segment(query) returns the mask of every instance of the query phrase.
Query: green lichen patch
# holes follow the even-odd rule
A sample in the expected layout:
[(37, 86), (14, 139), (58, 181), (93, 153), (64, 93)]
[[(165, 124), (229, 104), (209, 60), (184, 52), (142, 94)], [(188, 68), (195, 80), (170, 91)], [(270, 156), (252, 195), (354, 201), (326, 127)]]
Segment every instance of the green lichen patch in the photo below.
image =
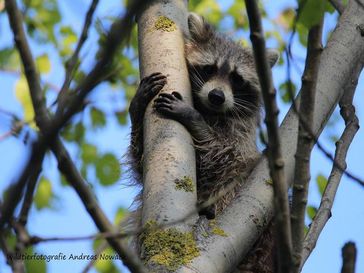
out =
[(271, 179), (267, 179), (263, 181), (266, 182), (264, 183), (271, 185), (273, 185), (273, 180)]
[(181, 179), (176, 179), (175, 182), (176, 186), (174, 187), (178, 190), (183, 190), (187, 192), (193, 192), (194, 190), (194, 184), (192, 178), (188, 177), (189, 176), (185, 176)]
[(175, 31), (177, 28), (175, 22), (168, 18), (169, 17), (163, 16), (159, 16), (154, 25), (155, 27), (155, 29), (164, 31), (169, 32)]
[(191, 260), (199, 255), (199, 250), (196, 245), (192, 232), (181, 232), (174, 228), (166, 229), (163, 230), (155, 227), (157, 226), (156, 221), (149, 221), (146, 226), (145, 230), (141, 236), (143, 253), (143, 257), (147, 263), (153, 263), (162, 266), (168, 270), (174, 271), (181, 266), (188, 264)]
[(228, 236), (223, 229), (220, 228), (217, 224), (216, 220), (210, 220), (209, 223), (209, 228), (210, 228), (212, 233), (216, 235), (222, 236), (224, 237), (228, 237)]

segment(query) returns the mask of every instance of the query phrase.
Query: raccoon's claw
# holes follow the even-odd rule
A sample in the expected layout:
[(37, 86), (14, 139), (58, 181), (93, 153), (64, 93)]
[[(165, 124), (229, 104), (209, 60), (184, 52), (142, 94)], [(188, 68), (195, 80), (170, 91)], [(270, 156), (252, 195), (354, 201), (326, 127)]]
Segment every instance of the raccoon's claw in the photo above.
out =
[(157, 95), (167, 82), (167, 77), (161, 73), (157, 72), (150, 75), (142, 79), (142, 80), (140, 84), (135, 97), (146, 105)]
[(183, 101), (182, 98), (181, 94), (177, 92), (174, 92), (171, 94), (166, 93), (162, 93), (155, 99), (154, 103), (154, 107), (156, 110), (158, 112), (169, 118), (174, 119), (178, 121), (183, 121), (180, 119), (186, 118), (193, 108)]

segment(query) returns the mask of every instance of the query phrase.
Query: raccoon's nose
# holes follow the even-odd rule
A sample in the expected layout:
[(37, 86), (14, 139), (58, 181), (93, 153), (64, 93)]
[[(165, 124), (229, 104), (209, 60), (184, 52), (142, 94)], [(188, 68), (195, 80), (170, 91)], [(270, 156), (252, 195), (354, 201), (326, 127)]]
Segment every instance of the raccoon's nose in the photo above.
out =
[(225, 96), (223, 91), (219, 89), (214, 89), (209, 92), (208, 97), (209, 101), (214, 105), (219, 106), (225, 102)]

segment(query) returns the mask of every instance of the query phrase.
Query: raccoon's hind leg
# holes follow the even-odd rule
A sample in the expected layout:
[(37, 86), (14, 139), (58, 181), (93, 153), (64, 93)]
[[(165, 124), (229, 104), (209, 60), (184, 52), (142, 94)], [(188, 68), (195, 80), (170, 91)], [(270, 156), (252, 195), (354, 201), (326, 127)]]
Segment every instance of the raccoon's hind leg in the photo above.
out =
[[(162, 74), (157, 72), (150, 75), (142, 79), (138, 88), (135, 95), (130, 104), (129, 110), (132, 128), (131, 131), (131, 145), (130, 150), (134, 162), (140, 162), (143, 152), (143, 121), (146, 108), (150, 101), (157, 95), (167, 82), (166, 76)], [(135, 167), (137, 172), (141, 173), (141, 164), (136, 163), (137, 167)]]

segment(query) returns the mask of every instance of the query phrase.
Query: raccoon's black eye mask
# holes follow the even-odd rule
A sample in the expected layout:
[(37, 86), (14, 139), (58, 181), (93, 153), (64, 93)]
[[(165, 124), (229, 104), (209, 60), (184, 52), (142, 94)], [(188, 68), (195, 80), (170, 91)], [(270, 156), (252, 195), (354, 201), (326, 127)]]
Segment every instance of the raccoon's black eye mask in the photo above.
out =
[(248, 82), (244, 80), (244, 78), (239, 74), (235, 71), (234, 71), (230, 73), (230, 81), (232, 86), (234, 90), (242, 90), (246, 88), (248, 84)]
[(200, 65), (192, 66), (192, 73), (197, 74), (198, 77), (202, 80), (206, 82), (209, 79), (214, 75), (217, 73), (217, 66), (214, 64), (209, 64), (207, 65)]

